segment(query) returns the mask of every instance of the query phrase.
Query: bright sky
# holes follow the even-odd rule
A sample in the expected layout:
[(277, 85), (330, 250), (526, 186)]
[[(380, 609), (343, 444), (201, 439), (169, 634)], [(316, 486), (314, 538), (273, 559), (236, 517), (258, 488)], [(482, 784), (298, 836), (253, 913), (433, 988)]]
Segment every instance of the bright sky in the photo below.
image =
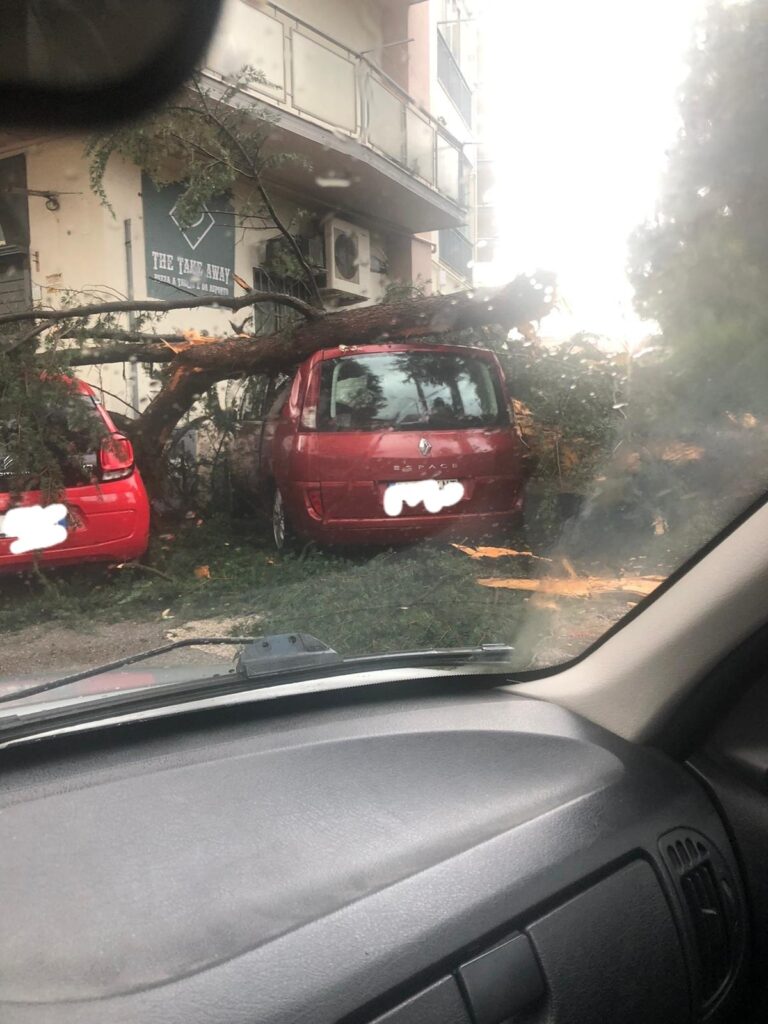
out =
[(704, 10), (704, 0), (483, 0), (486, 12), (478, 27), (487, 34), (492, 102), (490, 136), (498, 157), (497, 196), (502, 240), (488, 283), (501, 283), (517, 273), (539, 266), (559, 273), (560, 292), (570, 311), (548, 317), (545, 333), (563, 337), (583, 328), (636, 344), (648, 330), (632, 312), (631, 291), (625, 279), (626, 239), (633, 228), (653, 212), (666, 151), (678, 131), (677, 92), (685, 77), (687, 55), (694, 25)]

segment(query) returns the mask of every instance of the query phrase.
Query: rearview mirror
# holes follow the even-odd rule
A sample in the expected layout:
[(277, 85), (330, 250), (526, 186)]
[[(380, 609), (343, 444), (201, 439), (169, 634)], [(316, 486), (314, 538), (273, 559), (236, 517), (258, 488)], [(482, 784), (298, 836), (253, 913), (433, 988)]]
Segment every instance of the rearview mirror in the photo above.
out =
[(161, 101), (188, 78), (202, 57), (214, 31), (222, 0), (44, 0), (6, 0), (2, 3), (3, 27), (0, 36), (0, 126), (40, 125), (51, 128), (95, 126), (137, 116)]

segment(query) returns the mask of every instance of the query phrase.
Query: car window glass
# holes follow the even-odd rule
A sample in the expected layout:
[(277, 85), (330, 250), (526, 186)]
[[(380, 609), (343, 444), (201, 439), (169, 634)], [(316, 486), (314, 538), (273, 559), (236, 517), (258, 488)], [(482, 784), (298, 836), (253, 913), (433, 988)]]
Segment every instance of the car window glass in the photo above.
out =
[(267, 415), (269, 419), (276, 418), (280, 414), (284, 407), (291, 392), (292, 382), (289, 382), (281, 386), (274, 400), (270, 406)]
[[(559, 665), (584, 654), (760, 499), (768, 482), (768, 218), (764, 96), (768, 85), (768, 0), (580, 0), (279, 0), (225, 0), (216, 38), (180, 95), (135, 122), (79, 133), (4, 131), (0, 173), (0, 517), (19, 503), (97, 503), (69, 522), (65, 539), (41, 553), (15, 551), (0, 537), (0, 680), (25, 659), (36, 672), (59, 671), (177, 635), (310, 633), (346, 655), (504, 643), (515, 674)], [(88, 386), (127, 440), (104, 448), (105, 421), (74, 422), (65, 395)], [(68, 644), (44, 644), (32, 631), (41, 620), (66, 633)], [(97, 623), (111, 631), (108, 642), (84, 644)]]
[(492, 425), (499, 420), (498, 377), (485, 362), (462, 355), (416, 351), (410, 353), (344, 357), (323, 361), (318, 425), (320, 430), (351, 430), (442, 428), (466, 428)]

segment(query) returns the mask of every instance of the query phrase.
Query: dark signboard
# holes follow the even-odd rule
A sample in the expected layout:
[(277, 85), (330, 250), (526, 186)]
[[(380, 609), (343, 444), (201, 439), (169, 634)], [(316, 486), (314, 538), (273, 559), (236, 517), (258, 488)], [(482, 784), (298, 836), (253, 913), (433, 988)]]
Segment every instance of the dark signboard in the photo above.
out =
[(186, 293), (227, 296), (234, 296), (234, 215), (231, 199), (225, 196), (214, 197), (204, 207), (196, 224), (181, 226), (176, 216), (176, 205), (183, 192), (182, 186), (171, 185), (158, 189), (147, 176), (142, 175), (142, 188), (147, 277), (146, 288), (148, 297), (164, 299), (177, 298)]

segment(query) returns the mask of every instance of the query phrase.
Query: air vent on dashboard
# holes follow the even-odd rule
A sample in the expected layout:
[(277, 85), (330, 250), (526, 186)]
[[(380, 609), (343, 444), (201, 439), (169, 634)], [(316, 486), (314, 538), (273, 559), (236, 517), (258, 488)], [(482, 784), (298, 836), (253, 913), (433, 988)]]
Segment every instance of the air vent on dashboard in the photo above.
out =
[(661, 844), (662, 851), (675, 879), (690, 928), (692, 940), (699, 965), (700, 999), (700, 1012), (705, 1015), (712, 1009), (733, 977), (738, 959), (741, 940), (740, 917), (735, 888), (723, 859), (710, 842), (693, 830), (678, 829), (664, 837)]

